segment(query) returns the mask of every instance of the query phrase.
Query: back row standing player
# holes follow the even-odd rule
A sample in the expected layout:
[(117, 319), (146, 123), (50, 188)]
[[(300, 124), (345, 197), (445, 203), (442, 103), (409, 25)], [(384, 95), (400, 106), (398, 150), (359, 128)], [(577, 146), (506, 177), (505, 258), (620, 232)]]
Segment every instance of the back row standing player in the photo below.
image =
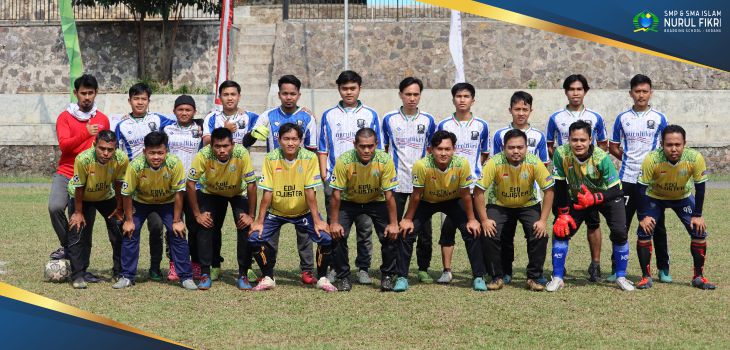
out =
[[(626, 223), (628, 231), (638, 206), (638, 201), (642, 198), (638, 192), (637, 182), (641, 169), (642, 162), (649, 153), (657, 148), (660, 142), (662, 131), (667, 125), (667, 120), (665, 116), (651, 107), (649, 103), (652, 95), (652, 83), (649, 77), (639, 74), (631, 78), (629, 94), (633, 100), (633, 106), (628, 110), (618, 115), (613, 128), (613, 135), (610, 145), (610, 153), (621, 161), (621, 167), (619, 173), (622, 183), (623, 192), (626, 199)], [(668, 283), (672, 281), (669, 271), (669, 257), (666, 228), (664, 222), (664, 214), (662, 210), (657, 219), (653, 232), (653, 238), (660, 281)], [(614, 279), (613, 274), (609, 279)]]
[[(592, 126), (592, 143), (604, 151), (608, 151), (608, 142), (603, 117), (598, 113), (584, 106), (584, 98), (590, 89), (587, 79), (583, 75), (576, 74), (568, 76), (564, 81), (563, 87), (568, 103), (564, 108), (553, 113), (549, 118), (547, 128), (547, 144), (550, 157), (552, 157), (556, 148), (569, 142), (569, 126), (580, 119)], [(595, 282), (599, 281), (601, 277), (600, 258), (602, 238), (598, 211), (591, 211), (586, 218), (587, 234), (591, 256), (591, 262), (588, 268), (588, 277), (590, 281)], [(554, 201), (553, 214), (557, 217), (557, 202)]]

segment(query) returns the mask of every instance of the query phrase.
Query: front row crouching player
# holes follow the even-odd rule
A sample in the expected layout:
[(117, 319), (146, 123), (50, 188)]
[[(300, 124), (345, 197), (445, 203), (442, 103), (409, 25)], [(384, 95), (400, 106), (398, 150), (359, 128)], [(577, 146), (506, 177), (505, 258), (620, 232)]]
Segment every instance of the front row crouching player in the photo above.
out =
[(554, 292), (562, 288), (569, 243), (570, 238), (574, 235), (582, 222), (597, 209), (604, 217), (609, 227), (616, 267), (616, 282), (625, 292), (634, 290), (632, 283), (625, 278), (629, 257), (629, 249), (625, 219), (624, 200), (619, 177), (607, 153), (592, 144), (591, 125), (580, 119), (569, 126), (569, 143), (556, 148), (553, 157), (555, 188), (555, 199), (557, 203), (558, 214), (553, 226), (554, 237), (552, 251), (553, 273), (552, 279), (546, 286), (547, 291)]
[[(240, 144), (234, 144), (233, 134), (229, 129), (221, 127), (213, 130), (210, 136), (211, 143), (199, 151), (193, 160), (187, 179), (187, 194), (193, 215), (200, 226), (197, 236), (198, 256), (201, 268), (201, 276), (198, 288), (202, 290), (208, 290), (212, 286), (211, 267), (217, 254), (216, 233), (221, 232), (229, 202), (231, 207), (237, 232), (237, 255), (239, 270), (237, 285), (240, 290), (247, 290), (252, 288), (246, 275), (251, 266), (251, 255), (248, 245), (247, 227), (251, 225), (255, 213), (257, 196), (255, 183), (256, 179), (248, 151)], [(202, 188), (196, 194), (196, 184)], [(242, 195), (245, 189), (246, 196)]]
[(71, 279), (73, 287), (79, 289), (86, 288), (89, 273), (85, 271), (89, 264), (92, 242), (92, 234), (97, 210), (105, 219), (109, 240), (112, 246), (113, 272), (113, 278), (117, 279), (121, 271), (121, 231), (119, 223), (122, 219), (123, 208), (122, 203), (121, 186), (128, 163), (127, 158), (123, 151), (117, 149), (117, 141), (116, 136), (112, 131), (102, 130), (97, 133), (93, 147), (79, 154), (74, 160), (74, 174), (68, 186), (70, 196), (69, 207), (72, 214), (69, 221), (69, 227), (67, 235), (68, 242), (66, 252), (71, 264)]
[(397, 246), (395, 240), (399, 233), (395, 199), (392, 191), (398, 186), (394, 163), (386, 152), (376, 149), (378, 142), (375, 131), (370, 128), (362, 128), (355, 133), (354, 149), (343, 153), (336, 161), (333, 173), (330, 178), (330, 185), (333, 189), (330, 205), (330, 232), (336, 243), (334, 250), (334, 267), (337, 274), (337, 289), (342, 292), (351, 290), (349, 261), (347, 240), (355, 218), (361, 215), (365, 215), (371, 218), (381, 245), (382, 262), (381, 269), (381, 291), (392, 291), (396, 269)]
[[(665, 209), (670, 208), (677, 214), (691, 238), (691, 253), (694, 264), (692, 286), (700, 289), (711, 290), (717, 288), (703, 276), (704, 265), (707, 246), (706, 239), (707, 235), (706, 226), (702, 213), (707, 175), (707, 171), (704, 159), (700, 153), (693, 149), (685, 148), (685, 130), (677, 125), (668, 125), (662, 132), (662, 148), (649, 152), (644, 160), (638, 182), (639, 206), (638, 210), (640, 223), (638, 230), (637, 252), (643, 276), (637, 286), (640, 290), (650, 288), (652, 284), (650, 265), (652, 249), (651, 240), (658, 220), (662, 217)], [(696, 190), (696, 196), (691, 195), (693, 183)]]
[[(553, 180), (542, 160), (535, 155), (527, 152), (528, 146), (526, 133), (518, 129), (511, 129), (504, 134), (503, 151), (488, 160), (482, 171), (482, 179), (476, 183), (474, 198), (476, 209), (479, 214), (483, 231), (487, 237), (486, 244), (487, 258), (491, 263), (486, 266), (493, 280), (486, 286), (491, 290), (502, 289), (504, 272), (502, 265), (502, 232), (514, 232), (518, 221), (522, 224), (527, 244), (528, 264), (526, 270), (528, 288), (534, 291), (542, 291), (546, 282), (543, 273), (548, 237), (546, 228), (553, 201)], [(539, 196), (535, 187), (536, 182), (546, 194), (541, 209)], [(486, 208), (485, 205), (485, 191), (489, 191)]]
[(292, 123), (284, 123), (279, 130), (279, 147), (270, 152), (266, 155), (258, 185), (263, 191), (257, 218), (251, 226), (248, 239), (254, 256), (264, 276), (261, 281), (253, 290), (260, 291), (274, 288), (276, 284), (273, 276), (277, 253), (272, 243), (273, 236), (286, 223), (294, 224), (298, 230), (306, 232), (312, 241), (318, 244), (317, 251), (317, 268), (318, 278), (317, 287), (327, 292), (338, 291), (326, 277), (332, 254), (332, 241), (327, 223), (322, 219), (318, 211), (315, 188), (322, 185), (318, 160), (316, 154), (300, 147), (303, 135), (302, 129)]
[(398, 276), (393, 291), (402, 292), (408, 289), (408, 274), (415, 236), (411, 233), (420, 231), (422, 225), (437, 212), (445, 214), (460, 231), (465, 244), (473, 275), (473, 288), (478, 291), (486, 291), (487, 287), (483, 277), (486, 273), (485, 255), (479, 222), (475, 219), (470, 189), (473, 179), (469, 163), (465, 158), (455, 155), (456, 134), (442, 130), (435, 132), (431, 140), (431, 154), (413, 164), (413, 192), (410, 197), (408, 208), (400, 224), (401, 237), (398, 242), (399, 246), (397, 265)]
[(188, 244), (185, 237), (185, 225), (181, 219), (185, 186), (185, 173), (183, 164), (175, 155), (168, 154), (167, 135), (161, 132), (153, 131), (145, 136), (143, 153), (132, 160), (127, 169), (121, 192), (124, 197), (125, 222), (122, 227), (123, 232), (121, 260), (122, 264), (122, 276), (112, 287), (117, 290), (132, 286), (136, 277), (140, 243), (140, 229), (149, 215), (155, 213), (160, 216), (169, 236), (170, 254), (183, 288), (190, 290), (198, 290), (192, 278)]

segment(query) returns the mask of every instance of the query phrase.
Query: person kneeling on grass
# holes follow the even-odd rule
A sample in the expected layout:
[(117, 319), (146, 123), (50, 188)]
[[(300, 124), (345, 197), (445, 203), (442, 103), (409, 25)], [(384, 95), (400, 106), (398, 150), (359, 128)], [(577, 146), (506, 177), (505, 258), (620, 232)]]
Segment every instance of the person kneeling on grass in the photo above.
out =
[(119, 223), (122, 219), (123, 208), (120, 190), (128, 164), (127, 158), (123, 151), (117, 149), (117, 139), (115, 134), (108, 130), (102, 130), (97, 134), (92, 148), (80, 153), (74, 161), (74, 174), (68, 186), (70, 196), (69, 207), (72, 214), (69, 221), (67, 253), (71, 266), (71, 276), (72, 286), (77, 289), (83, 289), (87, 286), (86, 281), (99, 280), (89, 275), (88, 269), (91, 251), (93, 229), (97, 211), (102, 215), (105, 220), (109, 239), (112, 246), (113, 272), (113, 278), (117, 279), (121, 271), (121, 231)]
[[(511, 261), (503, 261), (502, 249), (503, 245), (501, 241), (505, 232), (514, 233), (518, 222), (522, 223), (527, 243), (528, 264), (526, 270), (528, 288), (534, 291), (544, 291), (543, 265), (545, 260), (548, 239), (546, 224), (551, 208), (554, 194), (553, 189), (554, 181), (541, 159), (533, 154), (528, 154), (527, 134), (519, 129), (512, 129), (504, 133), (503, 151), (495, 155), (487, 162), (482, 171), (482, 178), (476, 185), (474, 196), (475, 205), (487, 238), (486, 242), (487, 258), (490, 262), (486, 267), (493, 280), (486, 286), (491, 290), (501, 289), (504, 283), (503, 263), (508, 263), (511, 271)], [(534, 186), (536, 182), (545, 193), (545, 198), (541, 209), (538, 189)], [(485, 208), (485, 191), (487, 191), (488, 203)], [(506, 239), (513, 239), (511, 235)]]
[(625, 218), (624, 199), (618, 174), (608, 154), (592, 144), (591, 125), (584, 121), (580, 120), (571, 124), (569, 128), (569, 143), (556, 148), (553, 158), (555, 187), (555, 198), (557, 202), (558, 213), (553, 226), (553, 243), (552, 252), (553, 274), (552, 279), (546, 286), (546, 291), (553, 292), (563, 288), (564, 282), (565, 263), (568, 252), (569, 241), (583, 222), (595, 211), (600, 212), (605, 218), (610, 230), (610, 239), (613, 244), (613, 256), (616, 267), (617, 284), (623, 291), (634, 291), (633, 284), (625, 277), (629, 258), (629, 248)]
[[(639, 188), (638, 212), (640, 223), (638, 230), (637, 252), (643, 276), (637, 287), (642, 290), (652, 287), (652, 280), (650, 266), (652, 249), (651, 240), (658, 221), (663, 215), (665, 209), (670, 208), (675, 212), (691, 237), (691, 253), (694, 264), (692, 286), (706, 290), (712, 290), (717, 288), (703, 276), (707, 245), (706, 238), (708, 234), (702, 212), (705, 190), (705, 183), (708, 179), (707, 170), (704, 159), (700, 153), (693, 149), (685, 148), (685, 130), (679, 125), (668, 125), (662, 132), (662, 148), (649, 152), (643, 162), (641, 173), (638, 178)], [(696, 190), (696, 196), (691, 193), (693, 183)]]
[(140, 229), (149, 215), (155, 213), (159, 215), (166, 229), (171, 247), (170, 254), (183, 288), (190, 290), (197, 290), (197, 286), (192, 279), (189, 249), (185, 236), (185, 225), (181, 218), (185, 185), (184, 166), (178, 157), (168, 153), (167, 142), (167, 134), (154, 131), (145, 136), (143, 154), (136, 157), (129, 164), (121, 190), (124, 200), (125, 221), (122, 227), (123, 232), (122, 249), (122, 276), (112, 287), (117, 290), (129, 287), (134, 284), (139, 256), (140, 238)]
[(395, 199), (392, 192), (398, 185), (394, 163), (388, 154), (384, 151), (376, 149), (378, 143), (375, 131), (370, 128), (362, 128), (355, 133), (354, 149), (343, 153), (337, 160), (331, 177), (332, 197), (330, 203), (330, 232), (337, 243), (334, 250), (337, 278), (337, 288), (341, 291), (349, 291), (351, 287), (347, 239), (355, 218), (361, 215), (366, 215), (372, 220), (381, 245), (382, 263), (380, 268), (382, 276), (381, 281), (381, 291), (392, 291), (396, 266), (397, 247), (395, 241), (399, 233)]
[(470, 189), (473, 179), (469, 163), (465, 158), (454, 155), (457, 140), (455, 133), (443, 130), (435, 132), (431, 140), (431, 154), (413, 164), (413, 191), (410, 197), (408, 208), (399, 225), (402, 236), (399, 240), (399, 252), (397, 260), (398, 277), (393, 290), (398, 293), (408, 290), (408, 272), (414, 244), (416, 238), (413, 232), (420, 232), (422, 225), (437, 212), (445, 214), (460, 231), (465, 244), (473, 275), (473, 288), (478, 291), (486, 291), (487, 287), (483, 278), (486, 273), (484, 243), (479, 222), (475, 219)]
[(255, 258), (260, 267), (264, 277), (253, 290), (260, 291), (274, 288), (276, 284), (273, 276), (277, 253), (272, 243), (273, 235), (286, 223), (294, 224), (297, 229), (307, 233), (312, 241), (318, 244), (316, 261), (318, 277), (317, 287), (327, 292), (338, 291), (325, 276), (330, 265), (333, 241), (327, 223), (320, 217), (317, 204), (315, 188), (322, 185), (317, 156), (312, 152), (301, 147), (303, 132), (296, 124), (286, 123), (279, 128), (279, 147), (270, 152), (266, 155), (258, 185), (263, 191), (258, 216), (250, 228), (248, 239)]

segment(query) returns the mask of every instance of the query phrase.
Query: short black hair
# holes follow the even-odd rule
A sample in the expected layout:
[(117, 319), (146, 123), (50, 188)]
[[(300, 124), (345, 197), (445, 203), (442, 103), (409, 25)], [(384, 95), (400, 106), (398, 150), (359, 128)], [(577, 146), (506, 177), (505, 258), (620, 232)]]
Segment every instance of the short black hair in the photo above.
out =
[(101, 141), (114, 143), (116, 148), (117, 143), (117, 139), (116, 135), (113, 131), (109, 130), (102, 130), (97, 133), (97, 134), (95, 138), (95, 142)]
[(301, 86), (301, 81), (296, 76), (292, 75), (284, 75), (278, 79), (278, 87), (280, 91), (283, 84), (291, 84), (295, 86), (298, 92), (300, 90)]
[(435, 132), (431, 139), (431, 143), (430, 143), (432, 148), (438, 147), (442, 142), (445, 139), (449, 139), (452, 141), (452, 145), (455, 147), (456, 146), (457, 138), (455, 134), (449, 131), (444, 130), (440, 130), (440, 131)]
[(510, 108), (520, 101), (522, 101), (526, 104), (532, 107), (533, 98), (532, 97), (529, 93), (522, 91), (515, 91), (511, 97), (510, 102)]
[(241, 86), (236, 82), (232, 80), (227, 80), (223, 82), (219, 85), (218, 91), (218, 95), (222, 94), (222, 91), (227, 88), (234, 87), (236, 88), (238, 93), (240, 94), (241, 92)]
[(155, 147), (163, 145), (168, 148), (168, 137), (165, 133), (157, 131), (153, 131), (148, 134), (144, 137), (144, 148), (151, 147)]
[(582, 85), (584, 91), (587, 92), (590, 90), (587, 80), (583, 75), (579, 74), (574, 74), (569, 76), (564, 80), (563, 87), (564, 90), (567, 91), (569, 90), (571, 84), (577, 81), (579, 81)]
[(94, 90), (98, 90), (98, 83), (96, 79), (93, 75), (88, 74), (84, 74), (74, 80), (74, 90), (78, 91), (80, 89), (79, 88), (83, 87), (90, 88)]
[(361, 138), (367, 138), (375, 136), (376, 142), (377, 144), (377, 137), (375, 132), (372, 128), (366, 127), (367, 128), (362, 128), (357, 131), (355, 135), (355, 142), (357, 143), (360, 139)]
[(219, 141), (223, 140), (228, 139), (233, 143), (233, 137), (232, 132), (228, 129), (224, 127), (218, 127), (220, 128), (215, 128), (211, 133), (211, 145), (213, 142), (213, 140), (219, 140)]
[(347, 83), (351, 83), (352, 82), (357, 83), (358, 87), (362, 85), (362, 78), (357, 72), (350, 70), (346, 70), (342, 72), (341, 72), (335, 82), (338, 87)]
[(664, 140), (666, 135), (673, 133), (678, 133), (682, 135), (682, 139), (686, 141), (686, 134), (685, 129), (678, 125), (674, 124), (670, 124), (663, 129), (661, 133), (662, 139), (663, 142)]
[(302, 139), (303, 135), (303, 132), (301, 128), (297, 125), (293, 123), (285, 123), (279, 127), (278, 137), (280, 138), (285, 134), (292, 130), (295, 130), (299, 139)]
[(152, 91), (151, 88), (145, 83), (141, 82), (133, 85), (129, 88), (128, 92), (129, 98), (131, 98), (135, 96), (143, 94), (147, 94), (148, 99), (152, 95)]
[(419, 87), (419, 91), (420, 93), (423, 89), (423, 84), (422, 80), (419, 79), (414, 77), (407, 77), (401, 81), (399, 85), (399, 91), (403, 93), (404, 89), (416, 83)]
[(652, 87), (652, 83), (651, 79), (647, 76), (642, 74), (636, 74), (630, 81), (630, 88), (632, 89), (637, 86), (643, 84), (647, 84), (651, 87)]
[(476, 97), (475, 96), (475, 89), (473, 85), (469, 83), (463, 82), (462, 83), (458, 83), (454, 85), (451, 89), (452, 98), (456, 96), (456, 95), (459, 91), (466, 90), (470, 92), (472, 98)]
[(592, 125), (582, 120), (578, 120), (578, 121), (572, 123), (569, 127), (569, 135), (573, 133), (573, 131), (578, 130), (585, 130), (586, 132), (589, 136), (589, 138), (592, 137)]
[(506, 145), (508, 141), (510, 139), (519, 137), (524, 139), (526, 144), (527, 142), (527, 137), (526, 133), (521, 130), (517, 129), (511, 129), (504, 134), (503, 144)]

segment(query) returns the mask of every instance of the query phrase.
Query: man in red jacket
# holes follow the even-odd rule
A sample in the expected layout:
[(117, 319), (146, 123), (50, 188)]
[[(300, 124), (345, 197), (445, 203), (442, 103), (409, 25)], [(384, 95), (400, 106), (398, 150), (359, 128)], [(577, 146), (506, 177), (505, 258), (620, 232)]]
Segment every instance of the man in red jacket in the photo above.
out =
[(58, 237), (61, 247), (51, 254), (51, 259), (61, 259), (65, 258), (64, 248), (66, 244), (66, 234), (68, 223), (65, 211), (67, 207), (69, 198), (67, 187), (74, 171), (73, 167), (76, 156), (83, 151), (91, 147), (96, 134), (102, 130), (109, 130), (109, 121), (106, 115), (98, 111), (94, 101), (98, 91), (98, 82), (93, 75), (84, 74), (74, 81), (74, 93), (79, 103), (70, 103), (65, 110), (58, 117), (56, 123), (56, 132), (61, 155), (57, 171), (53, 176), (48, 208), (53, 228)]

